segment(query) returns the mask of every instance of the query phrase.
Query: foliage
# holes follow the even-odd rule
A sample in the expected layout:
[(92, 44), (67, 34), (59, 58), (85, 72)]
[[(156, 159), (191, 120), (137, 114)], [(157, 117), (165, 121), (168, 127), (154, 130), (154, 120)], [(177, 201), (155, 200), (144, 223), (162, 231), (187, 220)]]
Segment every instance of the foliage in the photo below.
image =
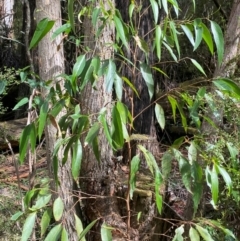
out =
[(18, 73), (17, 72), (16, 70), (12, 68), (8, 68), (4, 67), (2, 71), (0, 71), (0, 114), (4, 114), (7, 110), (7, 108), (3, 105), (2, 100), (9, 92), (13, 86), (15, 86), (19, 84), (19, 82), (16, 77)]
[[(71, 152), (71, 169), (73, 179), (78, 182), (82, 159), (83, 146), (90, 146), (96, 156), (96, 160), (100, 161), (101, 149), (98, 144), (98, 134), (103, 132), (111, 148), (115, 151), (120, 150), (125, 143), (130, 143), (131, 140), (141, 140), (143, 135), (132, 134), (130, 130), (133, 126), (134, 117), (129, 109), (121, 100), (124, 89), (123, 85), (124, 81), (138, 97), (139, 96), (133, 83), (125, 77), (122, 78), (114, 58), (102, 62), (98, 56), (87, 57), (86, 53), (77, 57), (71, 75), (63, 74), (65, 89), (61, 88), (57, 82), (53, 87), (51, 82), (34, 82), (30, 87), (38, 89), (39, 85), (49, 91), (47, 96), (34, 96), (34, 106), (39, 112), (39, 118), (25, 127), (20, 140), (20, 161), (23, 162), (26, 155), (28, 146), (35, 152), (37, 140), (41, 139), (45, 127), (49, 122), (56, 128), (58, 137), (52, 154), (55, 180), (59, 185), (58, 174), (57, 176), (59, 162), (66, 163), (68, 156)], [(215, 128), (213, 122), (204, 112), (204, 106), (206, 102), (217, 116), (219, 111), (216, 105), (216, 98), (203, 87), (199, 89), (195, 97), (186, 92), (177, 97), (169, 93), (167, 97), (172, 109), (173, 120), (180, 118), (182, 126), (187, 133), (188, 126), (194, 126), (198, 133), (190, 141), (182, 137), (176, 140), (163, 155), (161, 168), (153, 155), (142, 145), (137, 146), (138, 150), (142, 153), (152, 176), (157, 208), (160, 214), (163, 208), (163, 198), (159, 191), (163, 183), (167, 181), (170, 172), (173, 159), (177, 161), (183, 183), (188, 192), (192, 194), (194, 206), (194, 213), (196, 216), (202, 195), (205, 181), (211, 192), (213, 207), (217, 209), (221, 192), (231, 195), (239, 202), (239, 195), (235, 187), (237, 180), (230, 177), (229, 173), (233, 174), (238, 163), (238, 148), (236, 141), (229, 141), (225, 132), (219, 132), (218, 140), (214, 143), (209, 142), (201, 133), (202, 121), (206, 121)], [(149, 0), (151, 6), (156, 26), (153, 30), (155, 37), (152, 43), (154, 53), (160, 62), (162, 59), (162, 49), (166, 50), (175, 62), (180, 61), (181, 49), (180, 35), (185, 34), (193, 48), (193, 52), (197, 50), (203, 41), (212, 55), (215, 43), (219, 65), (223, 59), (224, 45), (222, 30), (216, 22), (209, 20), (210, 28), (200, 19), (176, 21), (172, 16), (173, 12), (178, 17), (179, 9), (177, 1), (161, 1)], [(87, 9), (93, 16), (93, 24), (101, 19), (104, 25), (108, 23), (115, 25), (117, 37), (114, 45), (122, 59), (126, 59), (123, 53), (123, 49), (130, 53), (132, 47), (130, 43), (134, 39), (134, 46), (140, 49), (146, 58), (140, 64), (127, 62), (134, 67), (143, 78), (148, 88), (149, 97), (152, 101), (159, 126), (164, 130), (166, 121), (163, 107), (154, 100), (154, 86), (153, 67), (147, 62), (150, 50), (143, 37), (138, 35), (137, 27), (133, 24), (133, 16), (142, 10), (132, 1), (129, 7), (130, 24), (125, 23), (119, 11), (113, 7), (107, 12), (102, 5), (97, 9)], [(27, 217), (23, 229), (22, 240), (27, 240), (31, 234), (37, 216), (41, 214), (41, 237), (47, 240), (68, 240), (67, 231), (64, 227), (63, 201), (58, 197), (51, 206), (51, 194), (46, 184), (29, 191), (26, 195), (24, 201)], [(88, 83), (94, 86), (99, 77), (104, 77), (104, 85), (106, 92), (110, 93), (114, 90), (116, 94), (116, 100), (112, 101), (111, 123), (107, 122), (106, 107), (103, 106), (99, 113), (90, 113), (96, 116), (95, 122), (91, 123), (90, 116), (81, 113), (80, 105), (75, 100), (76, 94), (81, 94)], [(238, 86), (230, 80), (220, 78), (213, 82), (219, 89), (216, 93), (225, 101), (226, 97), (233, 104), (238, 102), (240, 90)], [(197, 216), (195, 222), (190, 225), (189, 236), (191, 240), (213, 240), (206, 226), (217, 221), (208, 220), (203, 225)], [(30, 48), (35, 47), (51, 28), (53, 23), (51, 20), (45, 19), (40, 22), (31, 42)], [(130, 161), (129, 198), (133, 197), (136, 184), (136, 173), (138, 172), (140, 160), (139, 156), (134, 156)], [(73, 10), (73, 1), (68, 1), (68, 10), (69, 22), (58, 29), (54, 34), (53, 38), (60, 33), (69, 33), (70, 27), (75, 34)], [(76, 228), (79, 238), (83, 238), (93, 225), (95, 221), (84, 229), (81, 220), (75, 215)], [(111, 228), (103, 223), (101, 229), (102, 240), (111, 240)], [(175, 231), (174, 240), (183, 240), (184, 224), (180, 224)], [(206, 75), (202, 66), (195, 59), (187, 58), (203, 75)], [(164, 21), (158, 24), (160, 7), (164, 10), (166, 15)], [(235, 238), (232, 232), (220, 225), (220, 230)], [(62, 160), (59, 160), (58, 151), (62, 146), (64, 151)], [(65, 113), (57, 122), (57, 116), (63, 109)], [(81, 141), (83, 133), (87, 133), (83, 143)], [(187, 155), (182, 152), (182, 147), (187, 148)], [(96, 30), (96, 38), (101, 34)], [(72, 135), (67, 135), (69, 127)], [(229, 157), (230, 162), (226, 161), (225, 156)], [(50, 226), (50, 222), (54, 222), (55, 226)], [(227, 148), (230, 154), (225, 154)], [(103, 27), (98, 30), (103, 32)], [(204, 145), (207, 149), (201, 149)], [(24, 100), (17, 105), (23, 104)], [(28, 82), (32, 81), (26, 77)], [(195, 1), (192, 2), (195, 7)]]

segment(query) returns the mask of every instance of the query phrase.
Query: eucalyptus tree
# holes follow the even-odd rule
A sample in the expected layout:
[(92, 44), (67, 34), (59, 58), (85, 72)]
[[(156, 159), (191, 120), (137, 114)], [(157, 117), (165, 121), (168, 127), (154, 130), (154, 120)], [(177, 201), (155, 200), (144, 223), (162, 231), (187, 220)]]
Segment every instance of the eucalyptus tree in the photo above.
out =
[[(30, 49), (38, 45), (40, 83), (33, 83), (44, 88), (41, 95), (35, 89), (32, 98), (39, 109), (39, 117), (24, 129), (20, 143), (20, 158), (22, 162), (29, 144), (31, 153), (35, 151), (36, 137), (40, 139), (44, 128), (47, 141), (47, 151), (50, 176), (54, 178), (56, 186), (53, 207), (47, 209), (41, 217), (41, 236), (49, 240), (56, 240), (61, 236), (61, 240), (78, 240), (82, 239), (95, 240), (168, 240), (167, 233), (169, 219), (169, 208), (175, 212), (174, 234), (168, 233), (175, 240), (182, 240), (184, 231), (189, 230), (189, 236), (191, 240), (207, 239), (212, 240), (207, 228), (208, 224), (221, 230), (234, 238), (234, 234), (215, 220), (205, 219), (192, 221), (198, 212), (205, 180), (203, 173), (206, 172), (206, 182), (212, 192), (213, 205), (216, 209), (219, 192), (218, 175), (221, 175), (230, 194), (232, 187), (232, 181), (219, 156), (209, 160), (210, 155), (206, 152), (199, 152), (206, 162), (200, 162), (198, 153), (202, 142), (207, 143), (205, 136), (201, 134), (203, 118), (214, 127), (214, 117), (202, 114), (206, 101), (210, 107), (214, 100), (205, 87), (199, 88), (196, 95), (191, 95), (187, 90), (181, 93), (178, 86), (167, 92), (162, 91), (162, 86), (156, 78), (168, 78), (168, 74), (161, 69), (162, 64), (170, 60), (177, 65), (182, 61), (186, 61), (207, 78), (204, 68), (192, 55), (181, 58), (183, 42), (181, 40), (182, 34), (195, 52), (203, 41), (212, 55), (216, 49), (216, 56), (220, 69), (228, 66), (225, 61), (230, 58), (230, 63), (234, 62), (236, 56), (229, 57), (235, 42), (226, 47), (226, 55), (224, 56), (224, 44), (222, 30), (215, 21), (200, 18), (179, 20), (181, 7), (178, 1), (118, 1), (115, 6), (114, 1), (95, 1), (81, 2), (83, 7), (76, 13), (74, 0), (68, 0), (68, 21), (61, 25), (60, 2), (37, 1), (38, 25), (30, 45)], [(178, 166), (184, 186), (192, 200), (191, 218), (180, 214), (165, 202), (165, 194), (171, 191), (168, 186), (171, 169), (174, 164)], [(50, 203), (51, 195), (45, 182), (27, 193), (25, 199), (28, 215), (23, 230), (23, 240), (27, 240), (33, 227), (37, 214)], [(164, 130), (166, 126), (166, 117), (161, 100), (166, 97), (172, 112), (173, 121), (179, 120), (183, 129), (187, 133), (177, 139), (167, 148), (159, 147), (155, 125)], [(78, 52), (71, 73), (65, 73), (62, 42), (75, 40)], [(239, 88), (233, 82), (225, 78), (218, 78), (222, 71), (216, 71), (214, 84), (220, 89), (219, 94), (232, 90), (237, 97)], [(236, 0), (228, 25), (229, 32), (234, 26), (237, 34), (238, 28), (234, 23), (239, 5)], [(198, 134), (190, 138), (187, 132), (193, 124)], [(56, 221), (55, 226), (48, 231), (51, 218)], [(189, 2), (194, 12), (195, 6), (194, 0)], [(236, 149), (230, 148), (231, 154)], [(227, 29), (226, 38), (230, 35)], [(190, 127), (187, 119), (191, 121)], [(31, 200), (35, 202), (32, 206)]]

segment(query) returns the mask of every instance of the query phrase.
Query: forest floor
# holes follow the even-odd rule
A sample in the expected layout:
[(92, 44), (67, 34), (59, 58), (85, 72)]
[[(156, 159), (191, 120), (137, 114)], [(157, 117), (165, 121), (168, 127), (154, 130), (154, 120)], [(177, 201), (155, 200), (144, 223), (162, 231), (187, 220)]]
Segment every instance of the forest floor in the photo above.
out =
[[(18, 180), (16, 168), (15, 164), (15, 160), (18, 160), (18, 154), (13, 156), (7, 151), (0, 153), (0, 241), (16, 241), (21, 239), (21, 235), (24, 217), (20, 218), (20, 220), (16, 221), (11, 220), (11, 218), (15, 213), (19, 211), (23, 211), (23, 198), (25, 194), (28, 189), (28, 183), (29, 171), (28, 162), (18, 166), (19, 180)], [(38, 169), (36, 177), (37, 178), (41, 177), (46, 170), (46, 161), (42, 152), (43, 151), (39, 151), (37, 165)]]

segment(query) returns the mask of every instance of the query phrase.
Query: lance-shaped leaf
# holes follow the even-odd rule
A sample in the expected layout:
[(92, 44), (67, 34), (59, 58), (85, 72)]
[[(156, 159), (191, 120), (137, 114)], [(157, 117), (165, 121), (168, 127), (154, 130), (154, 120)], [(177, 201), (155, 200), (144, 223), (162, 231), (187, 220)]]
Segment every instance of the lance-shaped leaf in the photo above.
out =
[(48, 109), (48, 102), (46, 101), (45, 100), (40, 109), (39, 119), (38, 130), (38, 136), (40, 142), (42, 135), (42, 134), (45, 127), (47, 117)]
[(158, 122), (162, 130), (165, 128), (165, 118), (164, 111), (161, 105), (157, 104), (155, 106), (155, 115)]
[(55, 22), (56, 21), (49, 20), (48, 18), (44, 18), (38, 23), (32, 39), (30, 43), (29, 50), (37, 46), (37, 45), (41, 40), (52, 28)]
[(72, 81), (72, 85), (73, 83), (76, 79), (76, 77), (78, 77), (82, 72), (85, 66), (86, 62), (86, 60), (85, 55), (82, 55), (78, 57), (76, 62), (73, 67)]
[(150, 99), (152, 99), (154, 92), (154, 83), (150, 67), (146, 64), (145, 63), (141, 63), (140, 65), (140, 69), (143, 77), (145, 81), (148, 88), (148, 92), (149, 92)]
[(191, 241), (200, 241), (200, 237), (198, 232), (192, 227), (191, 227), (189, 231), (189, 236)]
[(98, 134), (100, 129), (100, 125), (97, 121), (96, 124), (95, 122), (89, 131), (86, 137), (84, 142), (84, 146), (88, 146), (87, 145), (91, 144), (94, 139)]
[(24, 224), (22, 234), (21, 241), (27, 241), (29, 238), (33, 230), (33, 228), (35, 224), (36, 214), (38, 213), (34, 212), (32, 213), (30, 213), (26, 219), (25, 223)]
[(19, 101), (14, 107), (13, 110), (15, 110), (24, 105), (28, 103), (29, 101), (30, 100), (26, 97), (25, 97)]
[(202, 40), (203, 36), (203, 29), (201, 23), (202, 23), (201, 19), (197, 18), (199, 19), (195, 19), (194, 22), (195, 38), (194, 51), (198, 48)]
[[(75, 228), (77, 232), (78, 237), (80, 237), (80, 236), (84, 229), (83, 230), (83, 225), (81, 220), (74, 212), (75, 222)], [(78, 240), (85, 241), (86, 241), (85, 236), (85, 235), (81, 237), (82, 238)]]
[(184, 232), (184, 225), (182, 225), (175, 230), (175, 235), (172, 241), (183, 241), (183, 236), (182, 236)]
[(194, 37), (191, 30), (191, 26), (189, 25), (181, 25), (181, 27), (189, 40), (192, 45), (195, 46), (195, 42)]
[(68, 234), (65, 228), (62, 229), (61, 237), (61, 241), (69, 241), (68, 236)]
[(75, 29), (74, 18), (74, 0), (68, 0), (68, 16), (71, 27), (74, 33), (75, 33)]
[(114, 16), (114, 21), (117, 32), (117, 33), (123, 44), (128, 50), (129, 48), (129, 46), (127, 42), (127, 38), (124, 28), (122, 21), (115, 15)]
[(206, 76), (206, 74), (201, 65), (195, 60), (191, 58), (190, 59), (191, 61), (198, 70)]
[(157, 2), (154, 0), (150, 0), (151, 5), (152, 9), (155, 22), (155, 24), (157, 24), (159, 15), (159, 8)]
[(211, 25), (211, 29), (215, 43), (217, 49), (218, 59), (218, 64), (220, 65), (223, 59), (224, 51), (224, 39), (222, 31), (220, 27), (216, 22), (212, 21), (210, 21)]
[(40, 225), (41, 229), (41, 236), (42, 238), (45, 233), (46, 233), (47, 229), (49, 226), (52, 216), (52, 211), (49, 207), (43, 214), (43, 216), (42, 216)]
[(138, 155), (137, 155), (133, 157), (131, 161), (131, 165), (130, 180), (130, 199), (134, 198), (133, 197), (133, 193), (136, 186), (136, 174), (139, 168), (140, 159)]
[(71, 27), (70, 23), (65, 23), (67, 24), (64, 24), (55, 31), (54, 32), (52, 35), (52, 40), (53, 40), (59, 35), (63, 33), (63, 32), (67, 34), (71, 31)]
[(230, 194), (232, 190), (232, 181), (230, 176), (226, 170), (222, 167), (218, 165), (217, 167), (219, 171), (219, 172), (223, 178), (228, 188), (229, 192)]
[(112, 59), (110, 59), (109, 62), (106, 75), (105, 74), (104, 83), (106, 92), (110, 93), (112, 90), (112, 88), (116, 74), (116, 65)]
[(201, 26), (203, 30), (203, 35), (202, 33), (203, 38), (209, 49), (211, 54), (213, 54), (214, 49), (213, 48), (213, 42), (211, 34), (209, 30), (203, 22), (202, 21)]
[(205, 229), (198, 225), (196, 225), (196, 229), (197, 229), (201, 237), (206, 241), (214, 241), (209, 233), (207, 229)]
[(211, 189), (213, 202), (214, 206), (216, 205), (218, 201), (219, 191), (219, 187), (218, 172), (216, 164), (214, 164), (211, 172)]
[(113, 145), (114, 145), (116, 149), (122, 148), (122, 147), (124, 143), (124, 139), (122, 125), (121, 117), (118, 110), (117, 106), (114, 106), (112, 112), (112, 135)]
[(82, 147), (81, 143), (79, 139), (77, 139), (77, 140), (73, 146), (73, 150), (72, 159), (71, 167), (72, 175), (76, 182), (79, 177), (80, 170), (81, 166), (82, 158)]
[(99, 219), (97, 219), (93, 221), (89, 224), (87, 226), (81, 233), (79, 236), (79, 240), (81, 240), (85, 239), (85, 236), (95, 224), (98, 220)]
[(62, 230), (62, 225), (61, 223), (57, 225), (52, 228), (48, 234), (44, 241), (57, 241), (59, 238), (61, 234)]
[(104, 223), (103, 223), (101, 227), (101, 240), (108, 241), (112, 241), (112, 232), (111, 232), (113, 228), (112, 228), (108, 226)]
[(155, 35), (155, 43), (157, 55), (158, 59), (161, 60), (161, 49), (163, 37), (162, 34), (161, 26), (159, 25), (156, 26)]
[(56, 221), (59, 221), (61, 218), (63, 213), (64, 207), (64, 205), (62, 199), (59, 197), (54, 201), (53, 206), (53, 215)]
[(178, 33), (174, 22), (172, 21), (170, 21), (169, 26), (170, 24), (171, 33), (172, 33), (175, 44), (178, 54), (179, 58), (180, 56), (180, 48), (178, 39), (177, 35)]

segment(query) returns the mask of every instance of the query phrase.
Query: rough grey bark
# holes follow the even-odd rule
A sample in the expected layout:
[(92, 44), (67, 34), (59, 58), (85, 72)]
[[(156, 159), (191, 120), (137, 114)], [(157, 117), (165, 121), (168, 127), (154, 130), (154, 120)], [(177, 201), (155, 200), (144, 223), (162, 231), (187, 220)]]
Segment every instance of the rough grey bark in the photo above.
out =
[[(127, 175), (124, 176), (120, 167), (116, 162), (114, 155), (103, 133), (100, 133), (98, 140), (101, 153), (101, 158), (100, 162), (97, 161), (90, 147), (84, 147), (84, 160), (82, 164), (80, 182), (82, 191), (88, 195), (85, 195), (86, 200), (84, 203), (84, 212), (87, 219), (91, 221), (100, 217), (99, 223), (94, 231), (90, 233), (88, 240), (92, 240), (96, 241), (101, 240), (99, 231), (100, 225), (104, 222), (115, 229), (112, 232), (113, 236), (113, 240), (138, 240), (138, 235), (134, 230), (130, 229), (128, 230), (125, 220), (122, 216), (122, 209), (125, 209), (126, 205), (126, 201), (122, 201), (122, 207), (119, 206), (119, 200), (116, 195), (118, 190), (118, 181), (121, 175), (127, 182)], [(112, 93), (106, 93), (104, 85), (104, 78), (102, 76), (97, 80), (95, 88), (98, 90), (94, 90), (91, 85), (88, 85), (81, 97), (81, 104), (83, 113), (91, 114), (91, 124), (98, 120), (96, 119), (101, 108), (106, 107), (107, 120), (110, 124), (111, 119), (112, 99)], [(84, 19), (83, 26), (85, 39), (84, 40), (85, 45), (90, 47), (90, 49), (94, 50), (93, 56), (98, 55), (102, 61), (113, 58), (113, 48), (111, 45), (115, 39), (114, 26), (108, 23), (104, 28), (100, 37), (96, 39), (92, 33), (100, 27), (101, 22), (98, 22), (95, 30), (92, 26), (91, 19)], [(108, 1), (103, 1), (105, 8), (105, 10), (110, 8)], [(114, 7), (114, 0), (110, 2)]]
[[(47, 17), (51, 20), (55, 21), (54, 27), (52, 29), (44, 38), (38, 45), (39, 67), (39, 75), (42, 80), (46, 81), (52, 79), (53, 81), (53, 87), (57, 80), (63, 89), (64, 82), (62, 79), (55, 77), (60, 74), (64, 73), (65, 69), (64, 64), (64, 55), (61, 35), (60, 35), (52, 41), (51, 37), (52, 33), (60, 26), (62, 25), (61, 20), (61, 10), (60, 1), (56, 0), (36, 0), (36, 12), (37, 22)], [(67, 231), (69, 236), (69, 240), (73, 241), (78, 240), (75, 229), (74, 212), (75, 214), (74, 206), (73, 195), (73, 180), (71, 174), (70, 164), (71, 160), (70, 158), (63, 167), (61, 161), (63, 155), (62, 150), (58, 151), (59, 158), (59, 162), (58, 177), (61, 184), (54, 189), (62, 199), (64, 203), (64, 213), (62, 222)], [(45, 130), (46, 143), (47, 159), (50, 175), (53, 179), (53, 171), (52, 154), (56, 140), (57, 136), (56, 130), (54, 126), (50, 124), (48, 124)], [(56, 120), (59, 120), (61, 116), (65, 114), (63, 110), (57, 117)]]

